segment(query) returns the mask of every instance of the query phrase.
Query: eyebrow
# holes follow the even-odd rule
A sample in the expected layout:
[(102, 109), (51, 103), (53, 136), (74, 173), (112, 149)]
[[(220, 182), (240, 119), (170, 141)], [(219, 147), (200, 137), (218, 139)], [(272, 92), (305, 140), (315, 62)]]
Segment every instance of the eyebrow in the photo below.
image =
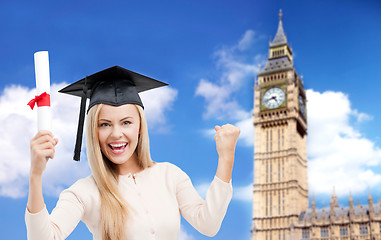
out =
[[(123, 121), (126, 120), (130, 118), (134, 118), (132, 117), (127, 117), (123, 118), (119, 121)], [(112, 122), (110, 120), (104, 119), (99, 119), (99, 121)]]
[(104, 119), (99, 119), (98, 122), (104, 121), (105, 122), (112, 122), (110, 120)]
[(131, 118), (133, 119), (133, 117), (126, 117), (122, 119), (119, 121), (123, 121)]

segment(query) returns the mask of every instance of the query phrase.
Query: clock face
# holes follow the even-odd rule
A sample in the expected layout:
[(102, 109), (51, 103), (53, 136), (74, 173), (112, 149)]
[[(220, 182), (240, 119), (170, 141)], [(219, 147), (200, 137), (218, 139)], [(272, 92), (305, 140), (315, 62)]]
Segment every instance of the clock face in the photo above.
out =
[(305, 103), (303, 98), (300, 94), (298, 98), (299, 104), (299, 108), (302, 114), (305, 115)]
[(285, 95), (284, 91), (280, 88), (279, 87), (275, 87), (266, 91), (263, 96), (262, 101), (263, 105), (267, 108), (270, 109), (274, 109), (280, 106), (285, 100)]

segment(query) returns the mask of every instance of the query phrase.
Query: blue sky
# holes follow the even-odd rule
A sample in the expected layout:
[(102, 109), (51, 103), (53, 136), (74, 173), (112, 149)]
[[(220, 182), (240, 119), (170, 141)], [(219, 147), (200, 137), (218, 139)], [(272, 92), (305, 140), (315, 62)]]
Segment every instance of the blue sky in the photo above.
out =
[[(297, 72), (303, 76), (308, 99), (309, 138), (308, 143), (310, 196), (314, 196), (320, 206), (327, 206), (333, 187), (345, 206), (350, 191), (356, 200), (364, 204), (370, 191), (375, 199), (381, 198), (381, 135), (379, 102), (381, 85), (381, 51), (379, 45), (381, 38), (381, 3), (377, 1), (248, 1), (150, 1), (0, 1), (0, 8), (0, 114), (0, 134), (0, 227), (3, 239), (26, 239), (24, 213), (27, 199), (29, 140), (36, 132), (35, 113), (26, 108), (26, 103), (35, 93), (33, 53), (40, 50), (49, 50), (52, 90), (56, 90), (85, 76), (111, 66), (118, 65), (169, 83), (170, 87), (143, 95), (149, 124), (152, 157), (156, 162), (169, 161), (181, 167), (191, 178), (196, 187), (202, 195), (215, 174), (217, 155), (211, 130), (215, 124), (233, 123), (241, 127), (242, 133), (237, 147), (233, 178), (234, 195), (221, 229), (215, 239), (249, 239), (252, 213), (251, 186), (253, 179), (253, 138), (250, 113), (253, 107), (253, 86), (259, 63), (262, 67), (267, 57), (269, 40), (274, 37), (277, 29), (279, 8), (283, 10), (283, 22), (288, 41), (294, 52), (294, 62)], [(71, 160), (73, 152), (79, 101), (69, 96), (61, 96), (52, 92), (53, 115), (53, 132), (60, 138), (59, 157), (50, 163), (44, 176), (45, 199), (49, 212), (55, 205), (59, 192), (80, 178), (89, 174), (86, 159), (78, 164)], [(196, 232), (183, 220), (181, 239), (209, 239)], [(68, 239), (91, 239), (90, 235), (82, 223)]]

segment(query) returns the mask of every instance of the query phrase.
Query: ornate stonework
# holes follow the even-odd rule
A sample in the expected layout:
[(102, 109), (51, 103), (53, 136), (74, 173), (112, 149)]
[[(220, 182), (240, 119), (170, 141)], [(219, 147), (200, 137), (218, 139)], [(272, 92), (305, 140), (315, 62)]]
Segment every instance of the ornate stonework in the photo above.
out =
[(292, 51), (288, 44), (283, 28), (281, 14), (280, 16), (278, 30), (274, 39), (270, 44), (268, 61), (258, 75), (255, 87), (254, 98), (254, 117), (255, 139), (254, 166), (253, 226), (252, 239), (258, 240), (283, 239), (290, 239), (291, 233), (290, 226), (296, 223), (301, 212), (308, 209), (307, 159), (306, 146), (307, 127), (305, 101), (305, 93), (302, 82), (293, 65)]
[(297, 232), (299, 237), (296, 239), (305, 239), (318, 240), (322, 239), (339, 240), (377, 240), (381, 239), (381, 201), (374, 204), (371, 194), (369, 194), (368, 201), (368, 205), (354, 205), (352, 196), (349, 199), (349, 207), (339, 207), (336, 196), (333, 192), (330, 203), (330, 207), (320, 209), (316, 209), (316, 205), (314, 199), (312, 202), (312, 208), (300, 214), (299, 219), (295, 226), (295, 232)]
[(282, 12), (280, 12), (278, 29), (274, 39), (270, 44), (268, 61), (257, 76), (254, 92), (254, 126), (255, 130), (254, 143), (254, 175), (252, 240), (285, 240), (308, 239), (381, 239), (381, 203), (374, 204), (370, 195), (368, 206), (354, 206), (351, 197), (349, 201), (349, 207), (343, 208), (338, 205), (336, 194), (332, 195), (330, 208), (316, 209), (316, 204), (312, 200), (312, 208), (308, 209), (308, 193), (307, 148), (306, 144), (307, 136), (307, 119), (306, 96), (302, 80), (297, 73), (293, 63), (292, 50), (288, 44), (282, 21)]

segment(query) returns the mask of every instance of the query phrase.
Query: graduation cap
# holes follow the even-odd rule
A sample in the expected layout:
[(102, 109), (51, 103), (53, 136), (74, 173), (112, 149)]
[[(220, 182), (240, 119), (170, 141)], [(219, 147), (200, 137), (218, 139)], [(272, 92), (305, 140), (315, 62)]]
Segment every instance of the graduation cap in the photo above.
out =
[(126, 104), (137, 104), (144, 108), (144, 107), (138, 93), (148, 90), (168, 85), (169, 84), (164, 83), (118, 66), (114, 66), (86, 77), (58, 91), (59, 92), (81, 97), (81, 102), (77, 135), (74, 156), (73, 160), (80, 161), (80, 154), (81, 150), (86, 103), (87, 98), (90, 98), (88, 110), (95, 105), (101, 103), (116, 106), (120, 106)]

